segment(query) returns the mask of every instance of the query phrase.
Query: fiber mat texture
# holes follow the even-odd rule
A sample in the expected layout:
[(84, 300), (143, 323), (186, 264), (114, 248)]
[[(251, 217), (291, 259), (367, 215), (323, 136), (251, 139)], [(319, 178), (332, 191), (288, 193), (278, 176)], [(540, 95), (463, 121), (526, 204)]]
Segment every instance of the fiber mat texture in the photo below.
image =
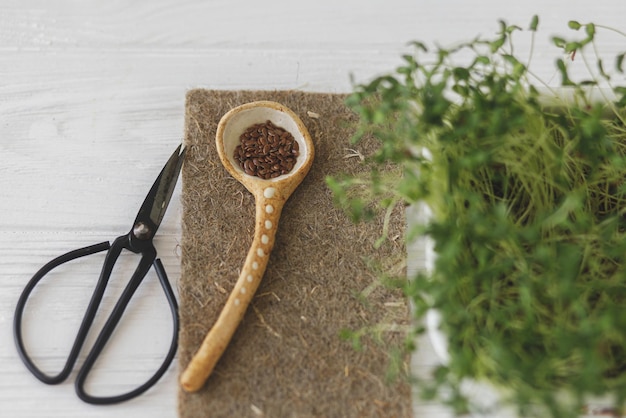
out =
[[(401, 293), (381, 285), (375, 266), (382, 263), (385, 268), (396, 268), (398, 275), (402, 275), (406, 259), (404, 241), (404, 213), (401, 207), (391, 217), (388, 241), (378, 250), (372, 245), (382, 233), (382, 216), (371, 222), (355, 224), (333, 204), (333, 196), (325, 182), (325, 176), (367, 171), (359, 156), (373, 152), (373, 141), (350, 145), (356, 117), (344, 104), (345, 96), (293, 91), (223, 91), (193, 90), (187, 93), (186, 114), (186, 160), (183, 170), (183, 207), (182, 276), (179, 284), (181, 329), (179, 352), (181, 373), (218, 316), (238, 276), (253, 237), (255, 201), (252, 195), (224, 170), (215, 149), (215, 133), (220, 118), (233, 107), (256, 100), (272, 100), (287, 106), (301, 118), (312, 136), (316, 157), (310, 172), (285, 205), (278, 228), (276, 241), (264, 278), (233, 339), (204, 387), (197, 393), (179, 392), (179, 413), (181, 417), (411, 417), (410, 385), (405, 377), (409, 360), (406, 354), (395, 360), (389, 353), (403, 344), (408, 316), (408, 307)], [(340, 335), (343, 329), (360, 330), (366, 327), (380, 331), (363, 337), (360, 351)], [(388, 376), (394, 365), (401, 377), (391, 381)]]

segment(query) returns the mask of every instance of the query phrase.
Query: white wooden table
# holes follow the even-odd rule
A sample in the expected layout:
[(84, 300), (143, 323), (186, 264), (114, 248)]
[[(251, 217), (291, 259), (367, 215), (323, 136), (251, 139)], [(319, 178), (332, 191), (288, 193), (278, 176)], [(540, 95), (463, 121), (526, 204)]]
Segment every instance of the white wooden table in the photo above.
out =
[[(20, 291), (35, 271), (51, 258), (78, 247), (111, 239), (128, 231), (143, 198), (164, 163), (183, 136), (185, 92), (190, 88), (241, 89), (296, 89), (325, 92), (350, 92), (352, 77), (361, 82), (397, 66), (409, 40), (446, 43), (496, 31), (498, 17), (526, 27), (533, 13), (541, 14), (541, 31), (536, 48), (537, 71), (549, 76), (553, 54), (546, 54), (548, 35), (564, 31), (568, 19), (592, 20), (625, 29), (626, 1), (529, 1), (512, 3), (499, 0), (473, 1), (396, 0), (251, 1), (152, 0), (148, 1), (5, 0), (0, 3), (0, 287), (0, 417), (103, 417), (107, 416), (176, 417), (177, 368), (174, 364), (159, 384), (138, 399), (112, 407), (94, 407), (80, 402), (73, 393), (72, 380), (57, 386), (44, 386), (29, 374), (17, 356), (12, 337), (13, 312)], [(94, 375), (94, 393), (110, 393), (125, 383), (139, 383), (156, 367), (169, 342), (170, 317), (153, 272), (141, 289)], [(36, 306), (26, 318), (26, 338), (40, 362), (48, 371), (60, 368), (99, 271), (102, 257), (94, 256), (59, 270), (37, 294)], [(178, 188), (155, 243), (174, 288), (180, 275), (180, 192)], [(126, 277), (134, 269), (133, 257), (126, 257), (103, 302), (105, 312), (110, 309)], [(423, 374), (436, 362), (427, 342), (416, 356), (416, 371)], [(417, 402), (416, 416), (437, 418), (450, 415), (443, 407)], [(607, 46), (618, 51), (622, 46), (611, 40)]]

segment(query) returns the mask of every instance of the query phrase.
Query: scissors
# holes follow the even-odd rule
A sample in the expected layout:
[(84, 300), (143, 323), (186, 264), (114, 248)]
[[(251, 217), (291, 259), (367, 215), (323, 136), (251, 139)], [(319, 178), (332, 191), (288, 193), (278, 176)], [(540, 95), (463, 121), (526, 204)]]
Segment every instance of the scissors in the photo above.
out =
[[(28, 369), (37, 379), (47, 384), (58, 384), (65, 380), (71, 372), (95, 317), (114, 266), (123, 249), (141, 255), (138, 265), (131, 277), (78, 372), (75, 382), (75, 389), (79, 398), (87, 403), (104, 405), (122, 402), (133, 398), (143, 393), (155, 384), (165, 372), (171, 363), (176, 353), (179, 326), (177, 302), (164, 269), (152, 241), (162, 220), (174, 190), (183, 161), (185, 151), (180, 144), (169, 159), (157, 178), (145, 199), (137, 215), (130, 232), (115, 239), (111, 245), (108, 241), (71, 251), (52, 260), (42, 267), (26, 285), (17, 303), (14, 319), (14, 337), (19, 355)], [(122, 316), (132, 296), (147, 274), (153, 265), (169, 304), (173, 320), (173, 336), (169, 350), (162, 364), (155, 374), (145, 383), (130, 392), (114, 396), (94, 396), (85, 392), (85, 383), (92, 367), (106, 344)], [(74, 342), (62, 371), (56, 375), (52, 376), (43, 373), (33, 362), (26, 351), (22, 336), (22, 319), (25, 306), (32, 291), (44, 276), (57, 266), (78, 258), (102, 252), (107, 251), (101, 273)]]

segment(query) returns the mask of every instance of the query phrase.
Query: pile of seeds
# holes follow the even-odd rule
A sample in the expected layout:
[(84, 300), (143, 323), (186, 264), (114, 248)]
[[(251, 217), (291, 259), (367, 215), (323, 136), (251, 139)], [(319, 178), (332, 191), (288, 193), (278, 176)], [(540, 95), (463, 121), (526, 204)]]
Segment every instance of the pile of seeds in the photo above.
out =
[(252, 125), (239, 137), (241, 144), (236, 147), (234, 156), (246, 174), (257, 176), (263, 179), (274, 178), (290, 172), (296, 163), (299, 152), (299, 146), (291, 133), (267, 120), (266, 122)]

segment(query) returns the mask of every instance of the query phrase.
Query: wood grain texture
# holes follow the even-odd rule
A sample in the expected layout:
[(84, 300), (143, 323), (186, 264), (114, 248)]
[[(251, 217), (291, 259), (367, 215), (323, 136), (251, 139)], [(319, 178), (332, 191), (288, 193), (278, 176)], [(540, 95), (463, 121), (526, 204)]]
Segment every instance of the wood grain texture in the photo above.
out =
[[(536, 73), (548, 78), (553, 76), (549, 35), (564, 32), (567, 20), (593, 21), (624, 29), (625, 1), (597, 0), (508, 2), (498, 1), (375, 0), (370, 2), (325, 0), (311, 2), (275, 1), (270, 2), (177, 0), (130, 1), (10, 0), (0, 3), (0, 257), (0, 417), (102, 417), (114, 415), (141, 417), (172, 417), (176, 415), (176, 371), (172, 369), (156, 387), (137, 400), (107, 409), (83, 405), (74, 395), (71, 383), (49, 388), (31, 377), (18, 359), (11, 336), (14, 305), (23, 285), (43, 263), (67, 250), (114, 237), (126, 232), (142, 199), (164, 161), (182, 139), (185, 91), (198, 87), (225, 89), (301, 89), (309, 91), (345, 92), (351, 89), (350, 74), (359, 82), (397, 66), (409, 40), (446, 43), (496, 31), (498, 17), (525, 26), (535, 12), (543, 17), (535, 48)], [(141, 290), (128, 332), (132, 341), (111, 352), (107, 359), (120, 373), (102, 374), (104, 382), (115, 389), (120, 381), (135, 378), (153, 365), (168, 334), (169, 319), (166, 310), (160, 310), (158, 285)], [(101, 260), (92, 259), (65, 273), (59, 296), (78, 300), (53, 306), (60, 337), (40, 353), (42, 361), (54, 363), (63, 355), (75, 319), (82, 315), (80, 304), (88, 290), (82, 286), (100, 267)], [(175, 286), (179, 273), (180, 204), (176, 193), (156, 243), (172, 282)], [(435, 404), (420, 404), (415, 415), (435, 418), (448, 416), (448, 412)], [(603, 34), (603, 48), (608, 52), (623, 51), (623, 39)], [(145, 341), (157, 348), (144, 361), (137, 358), (135, 343)], [(420, 371), (433, 364), (433, 355), (424, 350), (420, 358)], [(50, 338), (56, 334), (41, 325), (38, 329)], [(105, 310), (111, 308), (111, 297), (105, 299)], [(131, 260), (120, 276), (133, 268)]]

